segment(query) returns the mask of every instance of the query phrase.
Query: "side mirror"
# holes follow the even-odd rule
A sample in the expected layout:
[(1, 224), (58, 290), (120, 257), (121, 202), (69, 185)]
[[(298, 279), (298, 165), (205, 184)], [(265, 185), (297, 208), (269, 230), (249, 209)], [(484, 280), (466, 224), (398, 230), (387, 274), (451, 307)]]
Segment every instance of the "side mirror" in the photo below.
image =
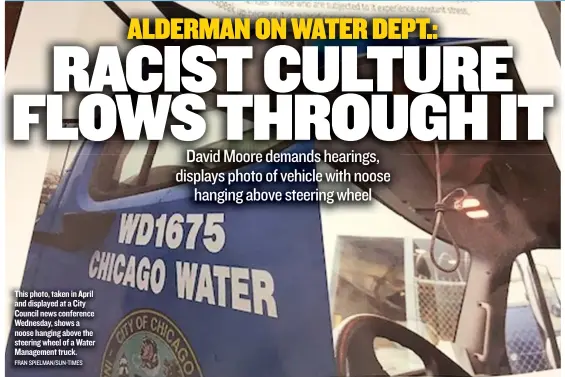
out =
[(79, 213), (68, 213), (63, 216), (62, 223), (63, 231), (60, 233), (54, 233), (34, 231), (32, 238), (32, 243), (37, 243), (66, 251), (73, 252), (97, 247), (106, 237), (111, 227), (116, 216), (115, 212), (83, 212)]

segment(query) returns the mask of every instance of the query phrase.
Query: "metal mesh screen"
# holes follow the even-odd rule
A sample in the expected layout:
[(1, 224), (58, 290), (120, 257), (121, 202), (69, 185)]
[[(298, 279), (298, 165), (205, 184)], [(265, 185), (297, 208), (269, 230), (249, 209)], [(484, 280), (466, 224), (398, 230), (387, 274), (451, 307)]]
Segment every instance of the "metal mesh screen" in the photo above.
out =
[(447, 341), (454, 341), (466, 286), (466, 282), (433, 280), (417, 278), (416, 282), (418, 290), (418, 308), (420, 319), (429, 326), (434, 329), (439, 339)]
[(529, 373), (551, 369), (551, 366), (547, 358), (544, 341), (530, 305), (512, 307), (508, 308), (506, 316), (506, 329), (505, 333), (507, 354), (511, 369), (514, 374), (518, 374)]

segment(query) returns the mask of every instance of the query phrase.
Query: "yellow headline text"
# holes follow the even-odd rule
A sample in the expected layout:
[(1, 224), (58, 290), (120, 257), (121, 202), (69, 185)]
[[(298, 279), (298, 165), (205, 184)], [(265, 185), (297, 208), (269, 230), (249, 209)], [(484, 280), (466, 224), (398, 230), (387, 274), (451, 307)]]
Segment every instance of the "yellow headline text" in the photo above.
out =
[(423, 39), (437, 39), (438, 26), (432, 23), (429, 18), (341, 18), (261, 18), (254, 20), (247, 18), (171, 18), (131, 18), (126, 38), (140, 40), (144, 39), (203, 40), (215, 39), (220, 40), (246, 40), (256, 38), (261, 40), (274, 39), (299, 39), (314, 40), (353, 39), (405, 39), (412, 37)]

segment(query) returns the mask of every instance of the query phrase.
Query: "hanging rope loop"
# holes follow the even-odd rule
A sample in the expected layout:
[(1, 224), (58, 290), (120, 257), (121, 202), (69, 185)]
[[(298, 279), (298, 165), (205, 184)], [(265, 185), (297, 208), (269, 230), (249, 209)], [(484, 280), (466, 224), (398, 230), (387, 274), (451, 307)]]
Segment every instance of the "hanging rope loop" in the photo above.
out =
[[(440, 160), (439, 147), (437, 141), (434, 144), (435, 166), (436, 192), (436, 197), (437, 201), (434, 206), (435, 212), (435, 218), (434, 225), (431, 237), (429, 252), (432, 263), (436, 268), (445, 273), (451, 273), (457, 270), (461, 261), (461, 251), (448, 226), (445, 220), (444, 214), (449, 208), (453, 208), (455, 203), (462, 203), (464, 199), (468, 196), (468, 192), (462, 188), (457, 188), (443, 196), (441, 167)], [(443, 267), (436, 259), (434, 251), (440, 224), (448, 236), (455, 250), (455, 262), (450, 269)], [(455, 195), (457, 193), (461, 193), (460, 197), (452, 201), (450, 201)]]
[(436, 213), (444, 213), (446, 212), (448, 208), (444, 203), (438, 202), (439, 203), (435, 203), (434, 208)]

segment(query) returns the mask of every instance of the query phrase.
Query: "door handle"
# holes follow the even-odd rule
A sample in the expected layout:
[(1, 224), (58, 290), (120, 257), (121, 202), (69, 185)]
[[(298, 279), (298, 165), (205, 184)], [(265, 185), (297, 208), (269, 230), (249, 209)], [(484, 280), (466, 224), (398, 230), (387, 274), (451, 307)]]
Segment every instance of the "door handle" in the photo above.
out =
[(73, 252), (88, 249), (99, 246), (103, 242), (110, 230), (116, 216), (116, 212), (82, 212), (78, 213), (67, 213), (63, 215), (62, 224), (62, 232), (55, 233), (40, 231), (34, 231), (32, 235), (32, 243), (35, 243), (60, 249), (64, 251)]
[(485, 362), (490, 353), (491, 335), (491, 323), (492, 325), (491, 319), (492, 309), (491, 305), (485, 302), (479, 302), (479, 306), (484, 310), (486, 315), (485, 318), (485, 326), (482, 353), (475, 353), (475, 357), (481, 362)]

